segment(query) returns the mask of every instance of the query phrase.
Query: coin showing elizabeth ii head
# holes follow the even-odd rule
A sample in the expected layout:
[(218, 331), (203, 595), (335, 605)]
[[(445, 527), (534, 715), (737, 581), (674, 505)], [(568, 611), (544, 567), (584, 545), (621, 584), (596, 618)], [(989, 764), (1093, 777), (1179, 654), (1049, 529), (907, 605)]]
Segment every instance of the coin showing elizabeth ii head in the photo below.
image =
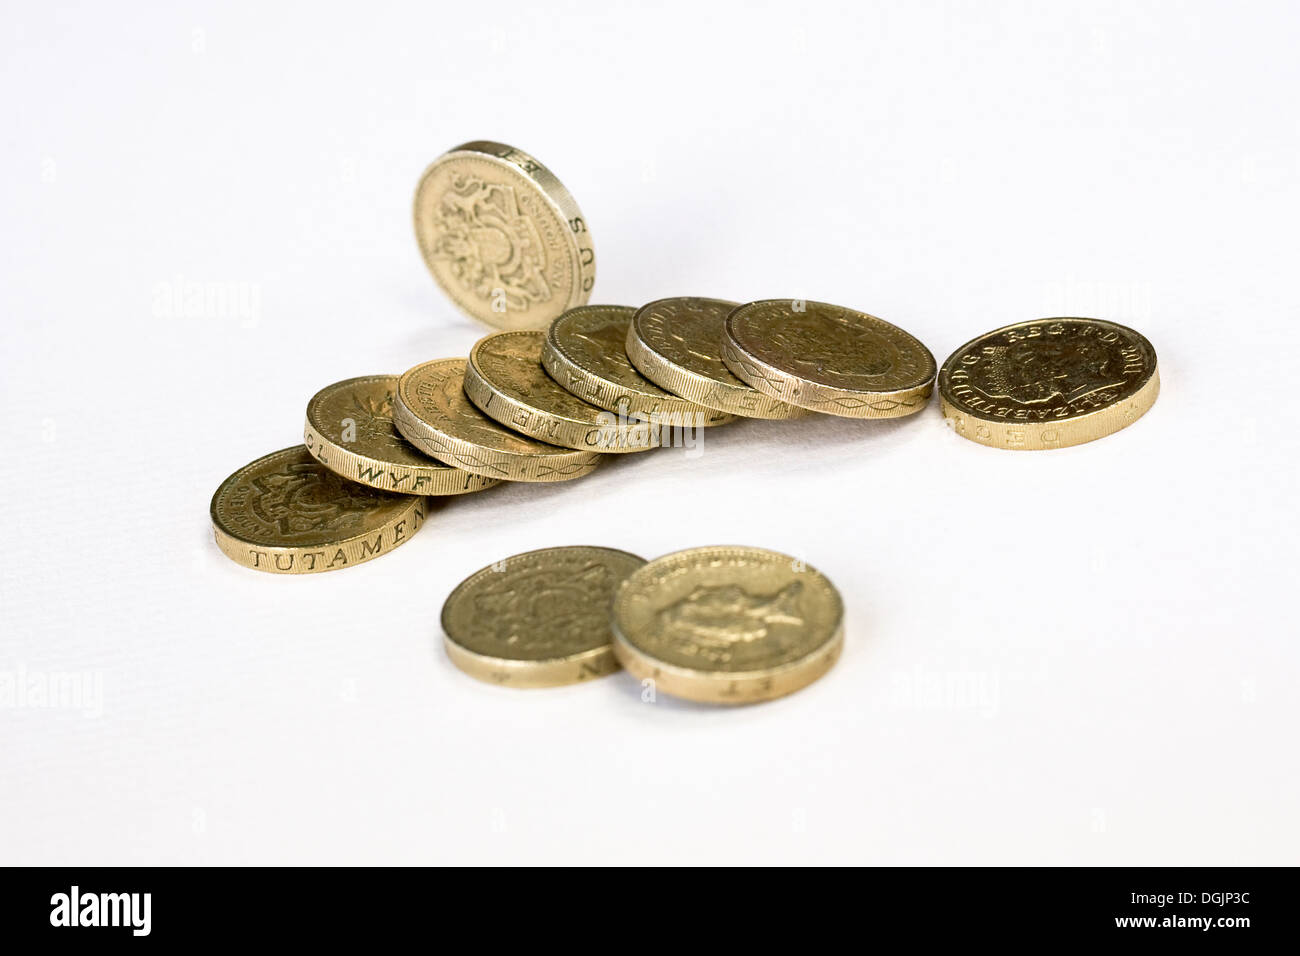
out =
[(944, 362), (938, 377), (942, 411), (957, 434), (982, 444), (1012, 450), (1041, 450), (1085, 443), (1113, 433), (1134, 422), (1153, 406), (1160, 388), (1156, 354), (1150, 342), (1136, 330), (1111, 322), (1092, 318), (1060, 317), (1017, 323), (987, 333), (961, 346)]

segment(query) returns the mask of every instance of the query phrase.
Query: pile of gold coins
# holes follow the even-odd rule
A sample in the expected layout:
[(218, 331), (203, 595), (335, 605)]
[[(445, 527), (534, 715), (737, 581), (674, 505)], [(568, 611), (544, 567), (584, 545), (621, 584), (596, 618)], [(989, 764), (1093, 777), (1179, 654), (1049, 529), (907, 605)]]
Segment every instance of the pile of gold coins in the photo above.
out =
[[(315, 573), (361, 563), (399, 546), (423, 524), (427, 497), (478, 492), (504, 481), (555, 482), (584, 477), (608, 454), (636, 453), (688, 441), (696, 429), (722, 426), (739, 418), (788, 419), (815, 413), (868, 420), (913, 415), (926, 406), (938, 380), (942, 412), (957, 434), (999, 449), (1052, 449), (1087, 442), (1121, 429), (1151, 408), (1159, 388), (1155, 351), (1142, 334), (1100, 319), (1050, 318), (1009, 325), (969, 341), (938, 367), (931, 352), (911, 334), (866, 312), (804, 299), (766, 299), (745, 304), (701, 297), (666, 297), (639, 307), (587, 304), (596, 275), (589, 225), (563, 185), (533, 157), (500, 143), (474, 142), (453, 149), (430, 165), (417, 187), (414, 214), (419, 248), (435, 280), (461, 309), (499, 330), (477, 341), (468, 357), (427, 360), (398, 375), (361, 376), (327, 386), (308, 401), (303, 444), (267, 455), (238, 470), (219, 486), (210, 505), (216, 540), (223, 553), (246, 567), (277, 573)], [(790, 581), (766, 570), (793, 560), (754, 548), (697, 549), (649, 562), (607, 548), (565, 548), (531, 552), (503, 562), (519, 574), (484, 568), (456, 589), (442, 615), (449, 655), (466, 671), (499, 683), (522, 686), (569, 682), (622, 665), (673, 693), (709, 701), (766, 699), (801, 687), (833, 664), (842, 640), (842, 606), (826, 578), (803, 569)], [(524, 613), (535, 602), (548, 602), (559, 616)], [(598, 596), (594, 603), (565, 599), (568, 592)], [(573, 646), (562, 638), (565, 627), (584, 637)], [(725, 672), (726, 680), (698, 679), (700, 672)], [(732, 581), (718, 568), (747, 568)]]
[(616, 672), (620, 666), (642, 682), (643, 693), (663, 693), (700, 702), (728, 704), (753, 703), (793, 693), (826, 673), (838, 659), (843, 643), (843, 601), (827, 577), (795, 558), (759, 548), (730, 546), (692, 548), (649, 561), (617, 549), (578, 546), (542, 549), (511, 557), (475, 572), (454, 589), (441, 611), (444, 642), (450, 660), (472, 677), (507, 687), (548, 687), (575, 683)]

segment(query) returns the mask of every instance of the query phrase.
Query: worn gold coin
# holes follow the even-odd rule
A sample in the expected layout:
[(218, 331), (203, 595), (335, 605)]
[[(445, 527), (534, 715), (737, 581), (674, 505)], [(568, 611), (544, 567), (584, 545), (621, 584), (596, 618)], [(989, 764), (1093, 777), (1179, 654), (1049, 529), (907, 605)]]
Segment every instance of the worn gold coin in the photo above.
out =
[(752, 302), (737, 308), (726, 318), (722, 357), (728, 368), (742, 380), (767, 395), (809, 410), (843, 417), (871, 419), (901, 417), (923, 409), (932, 392), (937, 367), (932, 353), (912, 335), (877, 317), (839, 306), (807, 300), (775, 299)]
[(229, 558), (246, 567), (274, 573), (310, 573), (337, 569), (367, 561), (400, 545), (419, 529), (426, 515), (427, 498), (382, 491), (347, 480), (320, 463), (301, 445), (271, 453), (239, 469), (222, 482), (212, 498), (210, 509), (216, 543)]
[(843, 641), (843, 604), (839, 592), (823, 574), (788, 555), (753, 547), (721, 546), (688, 549), (653, 560), (631, 575), (616, 594), (613, 609), (615, 652), (626, 670), (672, 695), (703, 702), (734, 704), (764, 701), (794, 692), (826, 673), (839, 657)]
[(614, 672), (619, 666), (612, 649), (610, 610), (617, 586), (645, 560), (621, 550), (599, 547), (573, 546), (542, 549), (517, 555), (477, 571), (454, 589), (443, 606), (441, 618), (447, 653), (454, 664), (470, 675), (491, 683), (516, 687), (546, 687), (575, 683)]
[(464, 382), (465, 393), (481, 411), (505, 426), (541, 441), (574, 449), (613, 453), (642, 451), (658, 446), (662, 431), (650, 423), (601, 409), (575, 396), (547, 374), (540, 361), (545, 332), (537, 331), (504, 331), (485, 336), (472, 347)]
[(424, 455), (399, 435), (393, 422), (394, 398), (398, 381), (397, 375), (377, 375), (348, 379), (323, 388), (308, 402), (303, 442), (314, 457), (333, 471), (360, 483), (384, 490), (423, 495), (456, 495), (480, 490), (500, 483), (495, 479), (475, 475)]
[(1117, 323), (1092, 318), (1060, 317), (1013, 324), (978, 337), (960, 347), (944, 362), (938, 378), (943, 413), (959, 435), (992, 447), (1032, 450), (1065, 447), (1107, 436), (1140, 418), (1155, 402), (1159, 389), (1157, 358), (1151, 343), (1140, 333)]
[(583, 305), (567, 311), (550, 325), (543, 343), (541, 361), (546, 371), (567, 390), (595, 406), (629, 417), (637, 417), (674, 427), (705, 427), (732, 422), (734, 416), (689, 401), (661, 388), (646, 378), (633, 366), (626, 353), (627, 333), (635, 311), (632, 307), (609, 305)]
[(786, 419), (805, 415), (806, 411), (758, 391), (737, 377), (722, 361), (721, 352), (726, 317), (736, 307), (736, 303), (709, 298), (679, 297), (654, 301), (637, 310), (629, 327), (626, 342), (626, 353), (633, 365), (646, 377), (661, 387), (692, 402), (730, 414), (753, 418)]
[(465, 395), (464, 386), (467, 363), (465, 359), (443, 359), (424, 363), (407, 371), (398, 380), (393, 420), (400, 434), (420, 450), (448, 464), (490, 478), (519, 481), (548, 482), (568, 480), (586, 475), (597, 466), (601, 455), (540, 442), (506, 428), (482, 413)]
[(556, 177), (532, 156), (504, 144), (476, 140), (457, 147), (435, 160), (423, 174), (415, 193), (414, 224), (420, 251), (436, 282), (464, 312), (492, 326), (505, 329), (544, 328), (565, 309), (587, 302), (595, 279), (595, 254), (587, 224), (575, 201)]

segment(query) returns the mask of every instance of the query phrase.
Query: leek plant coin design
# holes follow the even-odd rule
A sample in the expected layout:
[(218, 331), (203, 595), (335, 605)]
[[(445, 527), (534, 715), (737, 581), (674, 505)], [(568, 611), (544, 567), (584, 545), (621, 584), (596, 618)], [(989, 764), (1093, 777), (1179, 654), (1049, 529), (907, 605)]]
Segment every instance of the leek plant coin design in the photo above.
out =
[(668, 694), (700, 702), (738, 704), (764, 701), (795, 692), (825, 674), (838, 659), (843, 643), (843, 603), (839, 592), (824, 575), (793, 557), (757, 547), (717, 546), (684, 550), (653, 560), (631, 575), (620, 588), (614, 603), (615, 654), (630, 673)]
[(383, 490), (425, 495), (456, 495), (481, 490), (499, 483), (497, 479), (475, 475), (424, 455), (400, 436), (393, 422), (394, 398), (399, 377), (394, 374), (352, 378), (330, 385), (318, 392), (308, 403), (304, 431), (304, 445), (321, 463), (348, 479)]
[(423, 525), (428, 500), (424, 497), (383, 491), (345, 479), (319, 462), (304, 446), (298, 445), (266, 455), (243, 467), (224, 480), (211, 499), (210, 511), (216, 543), (223, 553), (242, 566), (266, 572), (297, 574), (334, 570), (368, 561), (401, 545)]
[(1018, 323), (990, 332), (961, 346), (944, 362), (938, 377), (942, 411), (958, 435), (993, 447), (1017, 450), (1040, 450), (1080, 444), (1109, 435), (1131, 424), (1153, 406), (1160, 388), (1155, 349), (1143, 335), (1123, 325), (1093, 318), (1061, 317)]
[(612, 647), (610, 611), (616, 589), (629, 574), (646, 563), (644, 559), (620, 550), (602, 547), (574, 546), (541, 549), (514, 556), (477, 571), (455, 588), (445, 602), (441, 616), (446, 651), (455, 665), (479, 680), (510, 687), (547, 687), (575, 683), (614, 672), (619, 666)]

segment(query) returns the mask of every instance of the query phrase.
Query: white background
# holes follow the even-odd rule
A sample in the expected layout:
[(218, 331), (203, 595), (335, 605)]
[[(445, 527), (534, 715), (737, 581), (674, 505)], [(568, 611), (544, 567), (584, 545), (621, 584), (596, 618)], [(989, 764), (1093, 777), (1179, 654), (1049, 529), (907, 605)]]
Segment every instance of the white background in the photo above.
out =
[[(28, 679), (82, 673), (93, 706), (44, 707), (11, 693), (0, 711), (0, 860), (9, 863), (494, 862), (1297, 863), (1295, 389), (1298, 184), (1296, 6), (1282, 3), (941, 3), (629, 6), (605, 4), (162, 4), (27, 4), (8, 10), (0, 41), (3, 438), (0, 672)], [(1044, 454), (987, 450), (948, 431), (936, 405), (908, 421), (749, 421), (709, 433), (700, 458), (673, 449), (615, 460), (578, 484), (505, 487), (448, 504), (401, 550), (356, 569), (297, 578), (256, 574), (225, 559), (210, 540), (208, 498), (228, 472), (299, 439), (306, 400), (326, 383), (464, 353), (484, 330), (456, 312), (424, 271), (409, 224), (413, 188), (427, 162), (471, 138), (499, 139), (535, 153), (566, 182), (591, 224), (599, 261), (594, 301), (632, 304), (667, 295), (818, 298), (863, 309), (905, 326), (942, 358), (968, 338), (1014, 320), (1091, 314), (1139, 327), (1157, 347), (1164, 389), (1152, 412), (1125, 431), (1092, 444)], [(437, 621), (444, 596), (466, 574), (510, 553), (566, 543), (606, 544), (650, 556), (705, 543), (752, 543), (802, 555), (838, 583), (847, 600), (847, 651), (827, 678), (783, 701), (734, 711), (643, 700), (626, 674), (569, 689), (523, 692), (473, 682), (444, 658)], [(238, 315), (170, 300), (194, 286), (244, 294)]]

